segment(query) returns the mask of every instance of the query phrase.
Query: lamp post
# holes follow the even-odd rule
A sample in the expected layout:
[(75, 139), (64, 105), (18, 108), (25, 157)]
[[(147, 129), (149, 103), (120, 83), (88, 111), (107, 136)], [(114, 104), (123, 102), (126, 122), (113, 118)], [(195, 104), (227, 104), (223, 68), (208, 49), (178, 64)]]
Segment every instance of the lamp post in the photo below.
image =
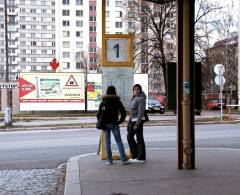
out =
[[(9, 65), (8, 58), (9, 60), (8, 51), (8, 32), (7, 15), (7, 0), (4, 0), (4, 13), (5, 29), (5, 42), (6, 58), (6, 67), (5, 78), (5, 82), (8, 83), (9, 81)], [(6, 128), (7, 126), (12, 126), (12, 112), (10, 106), (9, 95), (9, 91), (7, 87), (6, 89), (6, 104), (7, 106), (4, 113), (5, 115), (4, 120)]]

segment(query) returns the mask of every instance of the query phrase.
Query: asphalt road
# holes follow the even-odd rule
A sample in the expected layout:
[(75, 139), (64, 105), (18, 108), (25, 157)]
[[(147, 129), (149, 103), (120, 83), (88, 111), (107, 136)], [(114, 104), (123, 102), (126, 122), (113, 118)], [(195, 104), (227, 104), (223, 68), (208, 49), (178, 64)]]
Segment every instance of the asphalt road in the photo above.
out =
[[(67, 161), (72, 156), (90, 153), (96, 153), (98, 148), (100, 132), (97, 129), (77, 129), (55, 130), (28, 131), (8, 132), (0, 132), (0, 170), (21, 169), (50, 168), (55, 168), (60, 164)], [(196, 125), (196, 148), (229, 148), (240, 149), (240, 124), (216, 124), (212, 125)], [(145, 136), (146, 146), (148, 148), (176, 148), (176, 126), (155, 126), (153, 127), (146, 127), (144, 132)], [(121, 132), (127, 150), (126, 137), (126, 130), (124, 127)], [(114, 143), (114, 148), (116, 148)]]

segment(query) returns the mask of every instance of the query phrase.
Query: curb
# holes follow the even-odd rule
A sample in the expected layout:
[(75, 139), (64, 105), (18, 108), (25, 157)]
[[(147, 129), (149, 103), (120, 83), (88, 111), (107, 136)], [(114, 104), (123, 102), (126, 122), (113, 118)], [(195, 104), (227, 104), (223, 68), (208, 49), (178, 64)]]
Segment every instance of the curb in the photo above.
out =
[(85, 154), (77, 156), (71, 157), (68, 161), (66, 167), (66, 177), (65, 184), (64, 195), (82, 195), (82, 191), (80, 181), (80, 173), (79, 162), (80, 158), (89, 156), (94, 155), (96, 155), (96, 153), (88, 153), (90, 154)]
[[(95, 123), (83, 124), (82, 123), (78, 124), (77, 123), (73, 125), (65, 124), (67, 125), (60, 125), (62, 124), (57, 125), (43, 126), (37, 125), (39, 126), (15, 126), (7, 128), (4, 128), (4, 126), (0, 126), (0, 132), (6, 132), (25, 131), (44, 130), (52, 130), (71, 129), (92, 128), (94, 128), (96, 127)], [(240, 123), (240, 121), (238, 118), (237, 120), (235, 119), (230, 122), (226, 121), (200, 121), (202, 120), (195, 121), (195, 124), (199, 125), (200, 124), (204, 125), (211, 124), (233, 124)], [(162, 120), (162, 121), (154, 123), (155, 122), (151, 123), (147, 122), (145, 125), (146, 127), (149, 126), (177, 126), (176, 121), (170, 120)], [(120, 125), (120, 127), (126, 127), (127, 125), (123, 124), (125, 125)]]
[(78, 162), (80, 158), (79, 156), (75, 156), (75, 157), (70, 158), (67, 163), (66, 174), (65, 186), (64, 195), (80, 195), (82, 194), (81, 190), (80, 181), (80, 174), (79, 176), (80, 171)]

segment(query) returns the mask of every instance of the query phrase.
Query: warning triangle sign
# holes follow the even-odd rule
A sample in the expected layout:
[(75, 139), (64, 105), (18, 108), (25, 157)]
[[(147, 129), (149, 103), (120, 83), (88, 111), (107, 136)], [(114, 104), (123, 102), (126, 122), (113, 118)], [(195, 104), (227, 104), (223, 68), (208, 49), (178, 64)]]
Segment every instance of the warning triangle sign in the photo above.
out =
[(76, 81), (73, 76), (74, 75), (71, 75), (68, 80), (66, 84), (64, 85), (67, 86), (78, 86), (77, 82)]
[(20, 77), (19, 80), (19, 94), (20, 98), (28, 94), (29, 93), (33, 92), (35, 89), (35, 85), (24, 79)]

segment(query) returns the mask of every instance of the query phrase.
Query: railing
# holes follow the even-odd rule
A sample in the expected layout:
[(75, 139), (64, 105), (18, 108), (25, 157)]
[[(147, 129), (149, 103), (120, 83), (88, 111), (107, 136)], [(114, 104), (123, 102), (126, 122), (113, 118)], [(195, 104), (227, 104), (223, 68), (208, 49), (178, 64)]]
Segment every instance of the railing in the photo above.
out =
[(230, 104), (225, 106), (228, 107), (228, 122), (231, 122), (232, 119), (231, 114), (231, 108), (239, 107), (240, 105), (232, 105)]

